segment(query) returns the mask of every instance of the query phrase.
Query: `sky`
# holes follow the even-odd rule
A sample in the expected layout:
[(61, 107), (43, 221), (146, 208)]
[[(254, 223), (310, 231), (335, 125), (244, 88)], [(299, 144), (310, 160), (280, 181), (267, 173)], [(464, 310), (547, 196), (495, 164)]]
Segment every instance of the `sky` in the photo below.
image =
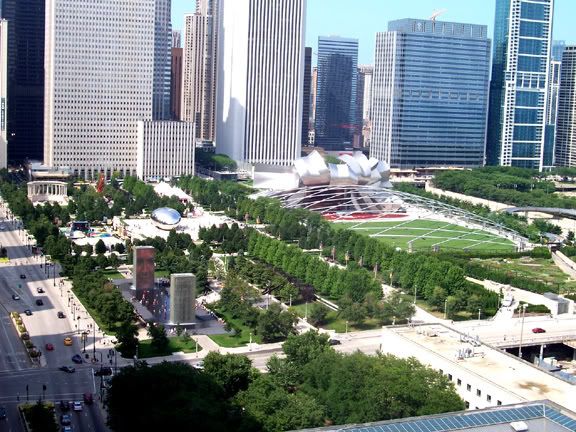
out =
[[(318, 36), (338, 35), (344, 37), (359, 38), (359, 64), (373, 64), (375, 32), (386, 31), (388, 21), (404, 18), (429, 18), (434, 11), (445, 10), (438, 20), (488, 25), (488, 36), (492, 38), (495, 0), (349, 0), (307, 0), (306, 45), (316, 50)], [(554, 39), (564, 40), (568, 43), (576, 43), (576, 30), (573, 23), (576, 16), (576, 0), (555, 0)], [(172, 0), (172, 21), (174, 29), (181, 30), (183, 26), (183, 15), (188, 12), (194, 12), (195, 0)]]

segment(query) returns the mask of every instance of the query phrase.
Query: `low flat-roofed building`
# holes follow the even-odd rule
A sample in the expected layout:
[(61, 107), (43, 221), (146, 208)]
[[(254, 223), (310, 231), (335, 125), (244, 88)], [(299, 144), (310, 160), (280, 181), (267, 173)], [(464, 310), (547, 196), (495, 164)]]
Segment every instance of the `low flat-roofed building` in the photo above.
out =
[(503, 405), (539, 400), (549, 400), (572, 411), (576, 410), (576, 387), (535, 366), (512, 355), (487, 345), (440, 324), (415, 326), (387, 327), (382, 329), (381, 342), (381, 351), (403, 358), (414, 357), (424, 364), (442, 372), (454, 383), (456, 391), (463, 398), (470, 409), (480, 409)]
[(576, 430), (576, 414), (548, 401), (535, 401), (526, 403), (497, 407), (481, 410), (449, 413), (362, 424), (334, 426), (311, 429), (305, 431), (382, 432), (455, 432), (459, 431), (472, 432), (509, 432), (513, 431), (542, 432), (567, 432)]

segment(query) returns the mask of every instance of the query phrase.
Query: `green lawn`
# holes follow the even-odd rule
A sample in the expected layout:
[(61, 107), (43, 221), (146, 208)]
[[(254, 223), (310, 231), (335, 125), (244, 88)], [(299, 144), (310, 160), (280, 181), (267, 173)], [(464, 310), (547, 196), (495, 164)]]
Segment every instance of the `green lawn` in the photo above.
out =
[(247, 345), (250, 341), (250, 334), (252, 331), (252, 343), (262, 343), (261, 336), (254, 334), (253, 330), (241, 321), (237, 319), (232, 318), (228, 315), (220, 311), (216, 311), (218, 315), (233, 327), (239, 329), (239, 333), (235, 334), (208, 335), (212, 340), (220, 346), (226, 348), (233, 348)]
[(488, 232), (464, 227), (440, 221), (420, 219), (409, 221), (345, 222), (333, 224), (338, 228), (349, 228), (405, 250), (409, 250), (409, 242), (412, 242), (412, 250), (430, 250), (434, 246), (445, 249), (495, 250), (501, 251), (514, 249), (514, 245), (511, 241)]
[(105, 270), (104, 269), (103, 274), (110, 279), (114, 280), (115, 279), (123, 279), (125, 278), (124, 275), (123, 275), (116, 270)]
[[(328, 311), (326, 320), (319, 327), (330, 330), (334, 330), (338, 333), (346, 333), (346, 321), (338, 316), (338, 312), (326, 308)], [(368, 330), (377, 328), (381, 325), (375, 320), (371, 319), (367, 319), (364, 323), (357, 325), (350, 323), (348, 325), (348, 331)], [(302, 318), (306, 317), (306, 302), (301, 304), (291, 306), (292, 311)], [(308, 311), (310, 311), (310, 307), (317, 302), (308, 303)]]
[(166, 270), (156, 270), (154, 274), (156, 278), (169, 278), (170, 276), (170, 272)]
[(562, 292), (576, 292), (576, 282), (572, 279), (556, 266), (552, 259), (524, 257), (517, 259), (500, 259), (496, 258), (490, 259), (475, 259), (472, 261), (480, 263), (485, 267), (503, 270), (514, 275), (532, 279), (552, 286)]
[[(168, 356), (175, 352), (193, 353), (196, 352), (196, 343), (192, 338), (188, 341), (184, 341), (182, 337), (175, 336), (177, 337), (169, 337), (169, 343), (168, 348), (164, 351), (158, 351), (151, 345), (152, 339), (140, 341), (138, 349), (138, 358), (141, 359), (153, 357)], [(202, 347), (198, 345), (198, 352), (202, 351)]]

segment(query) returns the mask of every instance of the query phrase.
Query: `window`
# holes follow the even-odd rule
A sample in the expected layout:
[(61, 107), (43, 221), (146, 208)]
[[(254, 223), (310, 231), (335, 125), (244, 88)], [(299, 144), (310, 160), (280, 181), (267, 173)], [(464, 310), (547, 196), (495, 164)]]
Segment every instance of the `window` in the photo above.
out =
[(481, 395), (481, 391), (482, 390), (478, 389), (476, 391), (477, 396), (480, 397)]
[(470, 406), (469, 402), (467, 401), (465, 401), (465, 406), (467, 410)]
[(487, 402), (491, 402), (492, 398), (491, 395), (487, 395), (486, 398)]
[(467, 386), (467, 391), (471, 391), (471, 386), (472, 385), (468, 384), (467, 384), (466, 388)]
[(461, 386), (460, 385), (462, 384), (461, 379), (457, 379), (457, 385)]
[(448, 374), (448, 377), (451, 382), (453, 378), (452, 374)]
[(499, 406), (503, 405), (502, 404), (502, 403), (499, 399), (497, 402), (498, 407)]

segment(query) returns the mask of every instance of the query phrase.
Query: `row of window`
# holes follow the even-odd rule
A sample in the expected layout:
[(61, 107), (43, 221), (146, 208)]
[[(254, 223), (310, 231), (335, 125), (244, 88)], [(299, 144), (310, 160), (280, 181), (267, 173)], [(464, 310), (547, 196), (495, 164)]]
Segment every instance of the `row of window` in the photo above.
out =
[[(476, 396), (478, 397), (482, 397), (482, 390), (478, 388), (476, 390)], [(486, 401), (490, 403), (492, 402), (492, 397), (490, 394), (486, 394)], [(468, 392), (472, 392), (472, 385), (470, 384), (466, 384), (466, 389)], [(459, 378), (457, 378), (456, 381), (457, 386), (461, 387), (462, 385), (462, 380)], [(453, 375), (451, 374), (447, 374), (448, 379), (453, 382)], [(497, 399), (496, 404), (498, 406), (502, 405), (502, 401), (498, 400)], [(440, 373), (444, 374), (443, 370), (440, 370)], [(469, 406), (468, 401), (466, 407), (468, 408)], [(478, 407), (475, 408), (478, 409)]]

